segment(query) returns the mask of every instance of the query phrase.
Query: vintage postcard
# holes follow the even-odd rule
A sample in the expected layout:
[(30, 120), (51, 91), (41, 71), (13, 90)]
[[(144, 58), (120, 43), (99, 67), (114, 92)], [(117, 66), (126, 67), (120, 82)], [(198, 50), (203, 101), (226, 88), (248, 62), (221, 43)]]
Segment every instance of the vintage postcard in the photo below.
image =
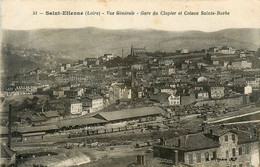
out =
[(0, 111), (1, 166), (36, 167), (240, 167), (260, 167), (260, 22), (260, 0), (135, 0), (131, 1), (105, 0), (1, 0), (1, 6)]

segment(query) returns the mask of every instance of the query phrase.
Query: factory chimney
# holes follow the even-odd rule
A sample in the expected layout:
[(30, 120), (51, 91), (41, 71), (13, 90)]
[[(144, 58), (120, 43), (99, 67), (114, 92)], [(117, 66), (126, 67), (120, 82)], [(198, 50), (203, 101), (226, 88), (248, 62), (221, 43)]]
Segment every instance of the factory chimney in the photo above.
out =
[(13, 105), (9, 104), (9, 108), (8, 121), (9, 121), (8, 126), (8, 141), (7, 145), (10, 149), (11, 148), (11, 144), (12, 132), (11, 133), (12, 129), (12, 106)]

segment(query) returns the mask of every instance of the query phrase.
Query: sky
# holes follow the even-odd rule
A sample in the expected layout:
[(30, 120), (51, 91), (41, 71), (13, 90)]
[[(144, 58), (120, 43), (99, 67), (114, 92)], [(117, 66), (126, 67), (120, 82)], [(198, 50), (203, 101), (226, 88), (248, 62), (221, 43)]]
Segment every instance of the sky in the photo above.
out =
[[(2, 0), (1, 13), (2, 23), (1, 25), (2, 29), (27, 30), (49, 28), (73, 28), (94, 27), (108, 29), (127, 29), (131, 28), (136, 29), (148, 29), (148, 28), (164, 30), (176, 31), (197, 30), (209, 32), (229, 28), (260, 28), (260, 0), (187, 0), (155, 0), (151, 1), (143, 0), (124, 1), (114, 0), (91, 0), (87, 1), (79, 0), (34, 0)], [(230, 13), (229, 15), (202, 16), (202, 15), (197, 16), (185, 15), (165, 16), (161, 15), (153, 16), (142, 16), (138, 15), (132, 16), (112, 16), (106, 15), (106, 11), (132, 11), (139, 14), (141, 11), (150, 12), (156, 11), (160, 13), (162, 11), (171, 12), (192, 12), (211, 11), (215, 12), (219, 11), (224, 12), (226, 11)], [(104, 13), (104, 15), (98, 16), (45, 16), (46, 11), (68, 11), (77, 12), (94, 11)], [(33, 15), (33, 11), (45, 14), (39, 15)]]

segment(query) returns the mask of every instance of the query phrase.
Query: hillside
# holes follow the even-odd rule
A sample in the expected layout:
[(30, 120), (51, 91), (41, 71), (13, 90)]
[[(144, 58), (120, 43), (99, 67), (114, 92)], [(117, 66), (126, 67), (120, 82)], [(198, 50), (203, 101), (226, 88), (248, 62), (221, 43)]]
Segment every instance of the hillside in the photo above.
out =
[(3, 42), (28, 48), (34, 48), (52, 51), (62, 52), (72, 56), (76, 59), (87, 57), (96, 57), (101, 56), (105, 53), (113, 53), (116, 55), (121, 55), (122, 47), (124, 50), (124, 55), (129, 54), (131, 44), (137, 47), (141, 47), (145, 46), (148, 51), (154, 51), (158, 50), (172, 52), (181, 48), (187, 48), (191, 50), (204, 49), (213, 46), (229, 45), (238, 48), (249, 48), (247, 49), (255, 50), (260, 47), (260, 29), (227, 29), (214, 32), (188, 31), (179, 32), (173, 31), (164, 31), (151, 29), (143, 30), (130, 29), (120, 30), (111, 30), (88, 27), (89, 28), (71, 29), (44, 29), (23, 31), (5, 30), (3, 32)]

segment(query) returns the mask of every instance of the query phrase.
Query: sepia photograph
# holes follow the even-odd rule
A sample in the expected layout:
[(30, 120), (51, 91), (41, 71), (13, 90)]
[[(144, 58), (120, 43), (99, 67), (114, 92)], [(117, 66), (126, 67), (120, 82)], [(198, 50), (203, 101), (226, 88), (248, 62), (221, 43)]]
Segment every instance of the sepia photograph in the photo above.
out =
[(143, 0), (139, 1), (95, 0), (86, 1), (80, 0), (23, 0), (17, 1), (1, 0), (0, 83), (0, 121), (1, 167), (260, 167), (260, 0), (224, 0), (220, 1), (210, 0), (157, 0), (153, 1)]

